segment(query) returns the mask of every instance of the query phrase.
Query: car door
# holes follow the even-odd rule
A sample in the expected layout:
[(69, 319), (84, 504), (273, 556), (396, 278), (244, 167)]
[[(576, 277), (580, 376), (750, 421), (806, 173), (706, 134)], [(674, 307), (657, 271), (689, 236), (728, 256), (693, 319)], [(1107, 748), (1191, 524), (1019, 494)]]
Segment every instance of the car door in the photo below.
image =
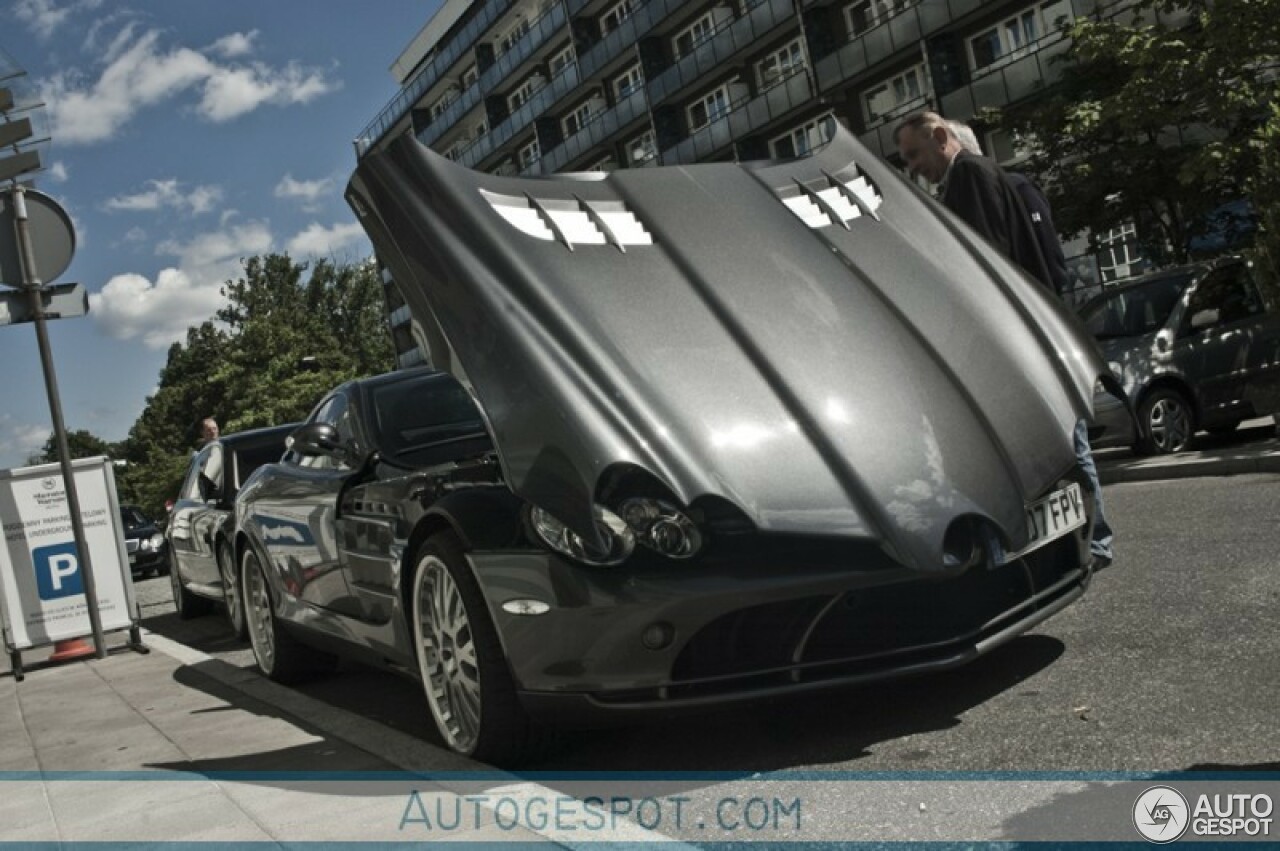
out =
[(223, 447), (215, 441), (206, 446), (194, 457), (170, 518), (170, 536), (174, 565), (186, 585), (210, 586), (218, 581), (209, 516), (211, 507), (210, 500), (217, 500), (213, 490), (221, 479)]
[[(355, 608), (341, 570), (335, 521), (339, 496), (353, 471), (347, 463), (327, 455), (303, 455), (291, 450), (278, 464), (269, 480), (256, 490), (252, 505), (252, 518), (272, 568), (277, 573), (286, 592), (308, 604), (346, 614), (355, 614)], [(350, 398), (340, 389), (322, 401), (306, 422), (330, 424), (349, 440), (350, 434)]]
[(1211, 271), (1194, 288), (1182, 317), (1174, 358), (1177, 368), (1190, 380), (1198, 398), (1202, 420), (1226, 419), (1250, 414), (1248, 389), (1259, 380), (1269, 359), (1264, 337), (1265, 313), (1261, 299), (1245, 265), (1239, 262)]

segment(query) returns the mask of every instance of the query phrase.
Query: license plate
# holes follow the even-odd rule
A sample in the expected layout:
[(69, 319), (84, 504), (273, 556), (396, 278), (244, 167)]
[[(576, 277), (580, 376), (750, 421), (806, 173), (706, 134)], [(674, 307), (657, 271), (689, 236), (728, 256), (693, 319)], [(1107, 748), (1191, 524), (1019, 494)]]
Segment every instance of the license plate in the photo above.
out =
[(1087, 519), (1081, 487), (1073, 483), (1027, 506), (1025, 512), (1028, 534), (1028, 544), (1018, 552), (1007, 555), (1004, 561), (1011, 562), (1065, 535), (1086, 523)]

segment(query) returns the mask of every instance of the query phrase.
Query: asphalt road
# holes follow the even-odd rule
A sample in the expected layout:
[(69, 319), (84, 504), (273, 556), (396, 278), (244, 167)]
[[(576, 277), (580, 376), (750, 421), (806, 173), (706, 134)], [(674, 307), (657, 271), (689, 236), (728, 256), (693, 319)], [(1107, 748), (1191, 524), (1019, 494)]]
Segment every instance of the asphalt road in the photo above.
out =
[[(645, 725), (565, 733), (554, 750), (532, 768), (544, 770), (763, 772), (773, 770), (904, 771), (1131, 771), (1227, 768), (1280, 770), (1280, 679), (1276, 676), (1280, 647), (1280, 527), (1274, 515), (1280, 500), (1280, 476), (1246, 476), (1114, 485), (1105, 490), (1109, 514), (1118, 533), (1116, 565), (1097, 576), (1085, 598), (1034, 631), (962, 670), (926, 678)], [(310, 696), (431, 741), (437, 741), (416, 682), (346, 664), (337, 674), (301, 688)], [(219, 614), (183, 623), (172, 612), (167, 578), (138, 582), (145, 627), (240, 667), (254, 666), (247, 647), (230, 639)]]

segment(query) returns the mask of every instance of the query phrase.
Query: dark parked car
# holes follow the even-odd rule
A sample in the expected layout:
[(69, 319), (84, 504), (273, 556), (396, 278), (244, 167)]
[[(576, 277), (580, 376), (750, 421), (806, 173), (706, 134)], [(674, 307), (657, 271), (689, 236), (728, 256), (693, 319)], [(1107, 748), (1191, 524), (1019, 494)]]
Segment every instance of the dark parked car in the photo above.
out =
[(120, 514), (131, 571), (134, 576), (158, 575), (168, 569), (167, 546), (164, 536), (154, 522), (135, 505), (120, 505)]
[(1094, 383), (1115, 380), (1064, 307), (842, 130), (811, 158), (778, 163), (703, 164), (541, 180), (478, 174), (438, 157), (408, 134), (362, 159), (347, 196), (430, 341), (432, 362), (451, 374), (415, 371), (345, 385), (319, 404), (281, 463), (261, 467), (237, 499), (239, 554), (255, 656), (278, 680), (299, 676), (340, 650), (420, 677), (435, 724), (450, 747), (495, 762), (517, 756), (540, 721), (662, 712), (841, 686), (956, 667), (1023, 632), (1076, 600), (1091, 577), (1088, 539), (1094, 510), (1074, 456), (1072, 426), (1090, 412)]
[(1270, 288), (1261, 288), (1255, 266), (1239, 258), (1228, 258), (1150, 274), (1096, 297), (1081, 310), (1081, 317), (1132, 403), (1137, 418), (1136, 430), (1126, 409), (1108, 397), (1096, 400), (1095, 446), (1130, 445), (1143, 452), (1168, 453), (1186, 450), (1198, 429), (1220, 434), (1234, 430), (1243, 420), (1280, 412), (1280, 309)]
[(245, 636), (245, 616), (231, 547), (234, 540), (235, 519), (231, 506), (242, 483), (262, 464), (279, 460), (285, 450), (285, 440), (297, 423), (224, 435), (202, 447), (192, 458), (178, 498), (171, 511), (167, 534), (173, 565), (170, 575), (175, 603), (179, 616), (188, 619), (208, 613), (214, 602), (222, 602), (233, 630), (240, 638)]

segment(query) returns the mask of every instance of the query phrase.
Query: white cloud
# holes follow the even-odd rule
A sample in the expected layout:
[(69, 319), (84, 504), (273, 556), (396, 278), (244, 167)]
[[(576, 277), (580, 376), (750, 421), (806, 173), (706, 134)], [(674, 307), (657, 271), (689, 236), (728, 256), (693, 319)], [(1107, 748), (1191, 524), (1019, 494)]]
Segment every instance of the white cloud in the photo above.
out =
[(158, 253), (178, 257), (177, 265), (163, 269), (153, 281), (140, 274), (126, 273), (113, 277), (99, 293), (90, 294), (90, 315), (106, 333), (119, 339), (138, 339), (149, 348), (160, 349), (184, 338), (188, 328), (209, 319), (225, 302), (220, 289), (226, 280), (235, 278), (241, 273), (240, 258), (271, 251), (272, 237), (266, 223), (252, 222), (224, 230), (200, 234), (188, 242), (166, 241), (156, 248)]
[(50, 178), (56, 182), (66, 182), (69, 176), (69, 172), (64, 162), (60, 161), (56, 161), (49, 167), (48, 172)]
[(333, 177), (306, 181), (300, 181), (293, 178), (290, 174), (286, 174), (274, 189), (274, 196), (278, 198), (301, 201), (304, 210), (313, 211), (318, 210), (321, 197), (328, 194), (334, 190), (336, 181)]
[(259, 31), (255, 29), (247, 33), (234, 33), (224, 36), (213, 43), (209, 49), (213, 52), (227, 58), (234, 58), (246, 55), (253, 51), (253, 43), (259, 35)]
[[(321, 71), (291, 64), (278, 69), (259, 62), (248, 65), (221, 64), (193, 48), (161, 46), (161, 33), (155, 29), (138, 36), (132, 24), (124, 27), (105, 53), (105, 63), (96, 81), (75, 70), (60, 71), (47, 81), (41, 94), (49, 107), (54, 137), (64, 144), (88, 144), (111, 139), (141, 111), (168, 101), (190, 91), (199, 92), (195, 108), (202, 117), (215, 122), (228, 121), (262, 106), (306, 103), (334, 89)], [(235, 50), (241, 39), (251, 43), (252, 34), (238, 39), (230, 36), (214, 43), (220, 51)]]
[(365, 238), (364, 231), (358, 223), (340, 223), (327, 228), (313, 222), (304, 230), (293, 237), (287, 244), (287, 251), (291, 256), (299, 258), (310, 256), (333, 256), (342, 250), (358, 243)]
[(79, 0), (60, 5), (54, 0), (18, 0), (12, 6), (15, 17), (26, 24), (40, 39), (47, 39), (73, 14), (81, 10), (97, 8), (102, 0)]
[(180, 182), (176, 179), (146, 181), (149, 188), (130, 195), (117, 196), (107, 200), (104, 205), (106, 210), (134, 212), (153, 211), (165, 208), (170, 208), (197, 214), (208, 212), (222, 198), (222, 191), (218, 186), (200, 185), (187, 192), (183, 192)]
[(25, 465), (27, 458), (40, 452), (52, 431), (52, 424), (38, 425), (16, 422), (10, 414), (2, 414), (0, 418), (0, 468), (18, 467)]

